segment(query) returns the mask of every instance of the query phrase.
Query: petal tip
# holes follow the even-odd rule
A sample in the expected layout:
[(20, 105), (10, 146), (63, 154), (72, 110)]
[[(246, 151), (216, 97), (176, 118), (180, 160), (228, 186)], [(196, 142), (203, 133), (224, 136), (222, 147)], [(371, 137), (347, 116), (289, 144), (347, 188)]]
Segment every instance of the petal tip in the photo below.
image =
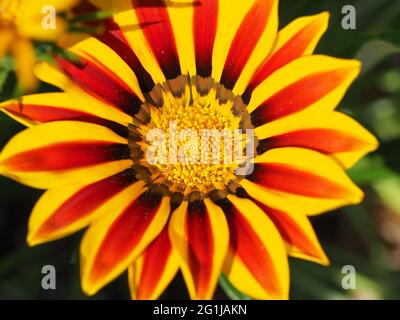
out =
[(351, 204), (356, 205), (360, 204), (364, 199), (365, 195), (363, 191), (357, 187), (356, 187), (352, 196), (351, 197)]
[(29, 246), (29, 247), (33, 247), (52, 241), (58, 239), (56, 238), (45, 235), (41, 235), (37, 230), (34, 231), (28, 231), (28, 235), (27, 236), (26, 241)]
[(328, 257), (325, 257), (325, 259), (321, 261), (321, 262), (320, 264), (326, 267), (328, 267), (332, 264), (331, 263)]
[(319, 251), (319, 257), (315, 259), (314, 263), (315, 262), (325, 267), (331, 266), (330, 265), (331, 263), (328, 257), (322, 248), (320, 248)]
[(328, 26), (331, 15), (329, 11), (324, 11), (320, 13), (316, 15), (315, 14), (315, 18), (321, 21), (321, 24), (325, 24), (327, 28)]
[(362, 62), (359, 60), (358, 60), (352, 59), (354, 60), (350, 60), (351, 64), (351, 67), (349, 68), (353, 68), (356, 69), (357, 73), (357, 77), (360, 72), (362, 68)]
[(380, 148), (380, 142), (377, 137), (371, 134), (371, 145), (370, 152), (373, 152)]
[(81, 286), (84, 293), (88, 296), (92, 296), (96, 294), (100, 289), (99, 287), (94, 284), (89, 282), (88, 280), (84, 279), (84, 276), (82, 276), (81, 282)]
[(26, 241), (29, 247), (33, 247), (38, 245), (42, 243), (42, 241), (40, 241), (40, 240), (36, 238), (34, 233), (29, 232), (27, 236)]

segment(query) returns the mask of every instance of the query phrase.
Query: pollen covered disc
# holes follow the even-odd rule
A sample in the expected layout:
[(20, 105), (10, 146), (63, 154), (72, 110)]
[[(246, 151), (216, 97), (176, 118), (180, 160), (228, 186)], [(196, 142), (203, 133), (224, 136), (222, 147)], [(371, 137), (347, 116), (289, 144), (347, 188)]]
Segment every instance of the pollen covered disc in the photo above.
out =
[(138, 123), (132, 127), (132, 140), (137, 140), (132, 145), (131, 150), (139, 146), (144, 156), (139, 162), (151, 170), (157, 183), (162, 183), (168, 185), (171, 191), (187, 194), (195, 191), (205, 194), (215, 189), (225, 190), (228, 183), (236, 179), (235, 172), (244, 160), (245, 137), (246, 129), (251, 129), (251, 122), (241, 97), (235, 95), (220, 84), (215, 82), (212, 78), (192, 77), (182, 75), (175, 79), (156, 86), (149, 94), (148, 102), (143, 105), (137, 117)]

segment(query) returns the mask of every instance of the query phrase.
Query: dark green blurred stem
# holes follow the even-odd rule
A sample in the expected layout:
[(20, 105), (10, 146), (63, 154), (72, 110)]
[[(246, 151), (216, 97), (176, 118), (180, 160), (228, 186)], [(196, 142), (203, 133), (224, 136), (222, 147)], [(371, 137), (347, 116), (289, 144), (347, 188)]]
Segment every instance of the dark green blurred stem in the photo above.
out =
[(223, 290), (231, 300), (251, 300), (251, 298), (242, 293), (235, 288), (233, 286), (222, 272), (219, 280), (219, 284)]
[(92, 22), (104, 20), (112, 17), (112, 13), (105, 11), (97, 11), (91, 13), (85, 14), (78, 16), (71, 20), (72, 23), (81, 22)]

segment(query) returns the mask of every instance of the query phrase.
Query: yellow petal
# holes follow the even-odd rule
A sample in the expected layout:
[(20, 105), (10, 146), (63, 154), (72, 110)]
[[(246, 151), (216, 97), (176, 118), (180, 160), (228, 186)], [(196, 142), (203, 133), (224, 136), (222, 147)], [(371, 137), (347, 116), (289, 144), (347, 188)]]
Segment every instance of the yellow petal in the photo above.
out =
[(34, 48), (32, 43), (28, 40), (23, 39), (19, 39), (12, 45), (11, 50), (12, 54), (14, 57), (16, 65), (16, 72), (20, 83), (24, 91), (29, 92), (34, 91), (38, 85), (38, 81), (33, 72), (33, 68), (36, 60)]
[(141, 30), (140, 23), (136, 15), (132, 5), (132, 1), (124, 1), (114, 0), (109, 2), (112, 4), (112, 9), (114, 13), (114, 18), (120, 27), (128, 42), (142, 64), (152, 76), (155, 83), (161, 83), (165, 82), (165, 77), (146, 39), (144, 34)]
[(61, 72), (55, 67), (47, 63), (40, 63), (35, 66), (35, 73), (38, 77), (40, 79), (46, 82), (62, 89), (79, 108), (84, 108), (87, 112), (92, 113), (106, 119), (114, 121), (121, 124), (127, 125), (132, 123), (132, 117), (121, 111), (87, 93), (70, 80), (66, 75)]
[(214, 46), (213, 57), (213, 65), (212, 76), (218, 83), (221, 78), (226, 59), (228, 55), (233, 39), (243, 20), (246, 14), (254, 4), (255, 0), (247, 1), (241, 1), (219, 0), (217, 33)]
[[(272, 1), (262, 0), (258, 2), (263, 5), (262, 10), (266, 10), (266, 6), (267, 2), (271, 2), (272, 9), (269, 15), (268, 21), (266, 26), (254, 49), (241, 74), (237, 82), (233, 91), (237, 94), (242, 94), (245, 90), (252, 76), (259, 66), (270, 54), (276, 41), (278, 28), (278, 2), (280, 2), (276, 0)], [(251, 38), (250, 34), (255, 30), (248, 30), (251, 32), (246, 35), (250, 40)]]
[[(212, 75), (215, 80), (219, 81), (223, 72), (224, 67), (235, 36), (246, 16), (254, 5), (264, 5), (269, 1), (265, 0), (236, 1), (226, 0), (220, 0), (219, 3), (218, 24), (213, 55), (213, 68)], [(260, 63), (270, 51), (275, 40), (278, 20), (276, 11), (277, 9), (277, 1), (273, 1), (274, 5), (273, 14), (266, 28), (256, 49), (252, 54), (250, 62), (242, 78), (246, 79), (251, 76), (251, 71), (258, 67), (257, 62)], [(235, 92), (241, 93), (240, 91), (245, 89), (242, 83), (246, 82), (245, 80), (241, 80)]]
[(172, 248), (168, 233), (168, 227), (165, 227), (161, 233), (148, 247), (144, 252), (129, 268), (129, 286), (132, 299), (145, 300), (153, 300), (158, 299), (165, 289), (170, 283), (175, 276), (179, 269), (179, 263), (176, 255)]
[(375, 150), (378, 145), (377, 139), (357, 122), (345, 114), (338, 112), (318, 112), (306, 110), (264, 125), (255, 129), (255, 134), (260, 139), (259, 150), (264, 145), (269, 148), (282, 147), (300, 147), (312, 149), (332, 156), (347, 168), (351, 167), (360, 159), (368, 153)]
[(360, 203), (363, 198), (363, 193), (347, 176), (340, 165), (334, 160), (320, 153), (307, 149), (287, 147), (289, 148), (273, 149), (256, 158), (254, 172), (241, 181), (242, 185), (250, 195), (259, 201), (267, 205), (284, 211), (295, 212), (311, 215), (322, 213), (346, 205)]
[(181, 269), (190, 295), (192, 299), (211, 299), (217, 284), (223, 261), (227, 250), (229, 235), (226, 220), (221, 209), (209, 200), (207, 199), (203, 202), (197, 202), (188, 204), (186, 200), (173, 214), (169, 226), (169, 234), (174, 249), (179, 257)]
[(8, 28), (0, 28), (0, 37), (2, 40), (0, 43), (0, 58), (2, 58), (8, 51), (9, 50), (15, 35), (14, 34), (13, 30), (12, 30)]
[(58, 12), (61, 12), (71, 8), (78, 4), (81, 0), (37, 0), (33, 1), (24, 1), (24, 7), (25, 7), (32, 12), (35, 12), (36, 10), (40, 10), (44, 7), (42, 6), (50, 5), (54, 7)]
[(76, 121), (58, 121), (44, 124), (26, 129), (13, 137), (4, 148), (0, 155), (0, 173), (27, 185), (38, 188), (49, 188), (76, 183), (87, 183), (94, 182), (124, 170), (132, 165), (132, 160), (124, 160), (125, 156), (119, 151), (128, 152), (126, 140), (105, 127)]
[[(277, 95), (285, 93), (284, 97), (285, 101), (290, 101), (296, 93), (296, 101), (299, 100), (300, 106), (294, 105), (289, 106), (292, 108), (296, 107), (300, 110), (307, 108), (319, 110), (333, 110), (336, 108), (351, 84), (358, 75), (360, 71), (361, 65), (359, 61), (353, 60), (338, 59), (326, 56), (314, 55), (301, 57), (283, 67), (274, 73), (263, 82), (255, 89), (248, 107), (249, 112), (252, 112), (272, 98), (277, 99)], [(313, 81), (314, 87), (309, 87), (309, 91), (304, 91), (303, 86), (306, 81)], [(281, 114), (287, 115), (288, 110), (279, 110)], [(281, 107), (285, 109), (286, 105)]]
[(9, 100), (0, 104), (0, 110), (15, 120), (28, 127), (48, 122), (67, 120), (72, 120), (89, 122), (93, 123), (102, 124), (111, 128), (119, 128), (125, 131), (125, 123), (120, 125), (112, 120), (118, 119), (118, 111), (116, 115), (110, 117), (115, 109), (109, 108), (105, 110), (90, 108), (86, 105), (77, 104), (65, 93), (53, 92), (55, 93), (45, 93), (30, 95), (26, 95), (16, 99)]
[(284, 46), (297, 35), (304, 30), (309, 32), (304, 34), (304, 37), (299, 37), (299, 41), (301, 40), (307, 45), (301, 55), (309, 55), (313, 53), (318, 43), (322, 36), (326, 31), (328, 27), (329, 14), (328, 12), (324, 12), (319, 14), (310, 16), (302, 17), (295, 20), (289, 24), (280, 31), (278, 35), (278, 40), (276, 44), (272, 53), (273, 54), (280, 50)]
[(297, 212), (282, 211), (266, 205), (246, 195), (252, 201), (266, 214), (276, 227), (285, 243), (286, 250), (289, 255), (299, 258), (322, 264), (323, 265), (328, 265), (329, 261), (320, 244), (309, 220), (304, 214), (300, 214)]
[(113, 74), (120, 79), (143, 101), (145, 100), (139, 86), (139, 84), (135, 74), (117, 53), (97, 39), (93, 37), (89, 37), (77, 42), (70, 43), (70, 38), (65, 38), (61, 44), (62, 46), (67, 48), (72, 52), (92, 62), (100, 67), (100, 69), (104, 69)]
[[(29, 245), (32, 246), (51, 241), (67, 236), (87, 226), (100, 217), (112, 211), (117, 207), (124, 205), (130, 201), (132, 197), (132, 186), (135, 182), (133, 174), (129, 169), (113, 176), (104, 179), (90, 184), (81, 184), (61, 187), (46, 191), (36, 204), (30, 217), (29, 224), (29, 231), (27, 239)], [(144, 185), (144, 182), (136, 182), (135, 190)]]
[(171, 20), (171, 24), (174, 32), (180, 63), (182, 74), (196, 75), (196, 67), (194, 46), (193, 27), (193, 9), (196, 4), (193, 1), (184, 0), (180, 1), (173, 1), (168, 7), (168, 12)]
[(142, 254), (145, 249), (162, 231), (168, 218), (170, 211), (169, 203), (170, 199), (154, 192), (137, 189), (137, 186), (132, 186), (133, 190), (130, 191), (131, 198), (124, 204), (116, 208), (105, 216), (93, 223), (86, 233), (81, 244), (81, 282), (83, 290), (89, 295), (93, 295), (105, 285), (114, 279), (127, 269), (132, 262)]
[[(55, 41), (65, 33), (68, 29), (68, 25), (65, 20), (59, 17), (55, 17), (54, 24), (51, 23), (46, 20), (47, 19), (45, 15), (36, 16), (21, 18), (21, 21), (18, 25), (18, 33), (24, 37), (30, 39), (41, 41)], [(46, 27), (42, 26), (46, 25)]]
[(289, 270), (286, 252), (282, 239), (278, 231), (270, 220), (267, 215), (250, 200), (246, 199), (241, 199), (235, 196), (229, 195), (228, 199), (220, 203), (227, 217), (230, 230), (230, 246), (223, 270), (233, 285), (240, 291), (254, 298), (261, 299), (288, 299), (289, 291)]
[(292, 61), (304, 55), (312, 54), (318, 42), (322, 35), (326, 30), (328, 25), (329, 14), (325, 12), (318, 15), (299, 18), (291, 23), (279, 32), (273, 51), (259, 66), (252, 76), (250, 81), (247, 86), (246, 90), (242, 96), (244, 101), (247, 103), (249, 102), (254, 90), (267, 78), (276, 71)]

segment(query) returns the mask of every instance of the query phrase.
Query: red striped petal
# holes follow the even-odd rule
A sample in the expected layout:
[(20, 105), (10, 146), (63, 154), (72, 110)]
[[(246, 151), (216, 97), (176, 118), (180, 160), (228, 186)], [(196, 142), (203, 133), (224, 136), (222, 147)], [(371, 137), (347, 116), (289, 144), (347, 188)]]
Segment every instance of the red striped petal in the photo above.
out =
[(66, 142), (47, 146), (19, 153), (3, 161), (2, 165), (7, 166), (9, 171), (26, 172), (59, 171), (99, 164), (116, 160), (125, 159), (129, 157), (130, 153), (128, 146), (124, 144), (118, 144), (107, 142)]
[(194, 12), (194, 38), (197, 74), (203, 77), (210, 77), (212, 73), (212, 60), (214, 44), (217, 30), (218, 16), (218, 0), (203, 0), (200, 5), (195, 7)]
[(296, 131), (260, 140), (256, 151), (261, 154), (272, 148), (287, 147), (297, 147), (308, 148), (322, 153), (331, 154), (361, 150), (367, 145), (367, 143), (352, 136), (345, 132), (332, 129), (306, 129), (304, 130)]
[[(96, 26), (100, 25), (103, 32), (99, 34), (93, 34), (96, 38), (114, 50), (134, 72), (138, 80), (140, 87), (143, 92), (148, 92), (152, 90), (154, 86), (154, 83), (151, 76), (142, 65), (134, 52), (131, 48), (128, 42), (118, 24), (111, 18), (100, 21), (93, 22)], [(75, 8), (74, 11), (77, 15), (82, 15), (101, 10), (87, 1), (83, 1), (80, 5)]]
[(134, 201), (124, 211), (113, 223), (110, 227), (100, 247), (94, 260), (93, 267), (90, 277), (90, 281), (94, 283), (99, 279), (103, 278), (109, 274), (120, 262), (127, 258), (132, 251), (137, 245), (155, 217), (160, 207), (162, 199), (162, 195), (151, 191), (147, 191)]
[(243, 96), (244, 101), (249, 102), (252, 94), (256, 87), (261, 84), (264, 80), (274, 72), (295, 59), (301, 56), (318, 33), (320, 29), (320, 20), (315, 20), (297, 33), (286, 43), (278, 50), (269, 57), (266, 60), (258, 69), (252, 78)]
[(110, 70), (109, 70), (92, 56), (92, 62), (82, 57), (80, 57), (79, 63), (73, 63), (70, 61), (57, 57), (56, 60), (58, 64), (61, 68), (71, 79), (75, 83), (92, 96), (111, 104), (120, 110), (128, 114), (133, 116), (138, 112), (142, 102), (130, 88)]
[(155, 84), (151, 76), (143, 66), (134, 52), (129, 45), (121, 30), (117, 24), (110, 20), (104, 22), (106, 30), (103, 34), (97, 37), (101, 41), (107, 45), (115, 51), (125, 62), (134, 72), (138, 80), (141, 90), (145, 93), (150, 92), (153, 88)]
[(173, 31), (168, 13), (167, 11), (166, 4), (163, 0), (132, 0), (136, 15), (142, 27), (142, 31), (154, 54), (159, 64), (167, 79), (173, 79), (179, 76), (181, 73), (180, 63)]
[(255, 127), (260, 126), (267, 123), (302, 110), (308, 107), (323, 98), (340, 85), (348, 76), (351, 70), (347, 69), (316, 73), (302, 79), (278, 92), (266, 101), (251, 113), (252, 122)]
[(89, 215), (122, 190), (136, 181), (134, 174), (131, 170), (127, 170), (116, 175), (107, 178), (84, 187), (77, 192), (58, 207), (48, 218), (42, 225), (37, 232), (35, 237), (43, 238), (59, 230), (67, 227), (77, 221)]
[(280, 191), (304, 196), (317, 198), (336, 199), (345, 198), (349, 194), (349, 190), (347, 190), (342, 186), (317, 175), (308, 172), (300, 171), (296, 168), (281, 164), (271, 163), (256, 163), (252, 174), (245, 178), (264, 187), (270, 189), (274, 189)]
[(314, 244), (307, 233), (292, 219), (290, 215), (286, 213), (272, 208), (263, 204), (255, 199), (251, 198), (254, 203), (265, 212), (272, 221), (280, 233), (283, 239), (292, 246), (298, 249), (303, 253), (312, 257), (319, 259), (321, 259), (321, 251)]
[(168, 261), (172, 253), (172, 248), (168, 233), (168, 228), (165, 228), (161, 234), (150, 244), (142, 256), (143, 262), (142, 262), (140, 278), (138, 281), (138, 287), (136, 290), (136, 298), (140, 300), (145, 300), (151, 297), (164, 274), (165, 269), (167, 266)]
[(191, 299), (207, 300), (212, 298), (218, 281), (228, 248), (229, 236), (229, 232), (225, 216), (222, 210), (209, 199), (188, 202), (184, 201), (174, 212), (169, 223), (169, 235), (176, 255), (180, 262), (180, 267), (190, 295)]
[(88, 113), (66, 108), (62, 108), (40, 105), (34, 105), (13, 103), (5, 106), (4, 109), (16, 116), (24, 118), (27, 120), (42, 123), (65, 120), (70, 120), (87, 122), (104, 126), (125, 137), (127, 136), (128, 132), (126, 127), (113, 121), (108, 120), (103, 118), (97, 117)]
[(197, 294), (199, 297), (206, 296), (210, 280), (212, 275), (213, 263), (213, 255), (214, 249), (212, 229), (206, 206), (203, 201), (189, 202), (187, 219), (188, 233), (190, 268), (193, 278)]
[(273, 1), (257, 0), (245, 17), (234, 38), (226, 61), (221, 79), (221, 84), (231, 90), (233, 89), (244, 68), (261, 37), (267, 25), (273, 5)]
[(274, 280), (278, 278), (272, 260), (267, 251), (263, 243), (254, 231), (249, 223), (243, 216), (239, 210), (228, 200), (223, 200), (218, 203), (225, 213), (228, 221), (230, 236), (230, 244), (235, 254), (239, 256), (250, 272), (263, 288), (268, 292), (279, 292), (280, 288)]

